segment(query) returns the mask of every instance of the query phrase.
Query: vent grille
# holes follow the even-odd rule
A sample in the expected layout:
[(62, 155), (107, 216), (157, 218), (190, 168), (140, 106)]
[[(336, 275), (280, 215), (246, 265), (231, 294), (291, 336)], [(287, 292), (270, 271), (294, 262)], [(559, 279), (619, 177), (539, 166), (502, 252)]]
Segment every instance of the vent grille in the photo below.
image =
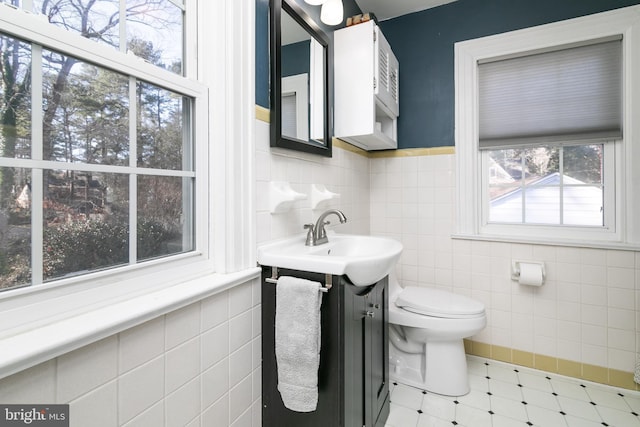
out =
[(379, 83), (382, 88), (389, 90), (389, 60), (388, 53), (384, 49), (380, 48), (378, 58), (379, 56)]
[(398, 71), (399, 70), (395, 69), (391, 71), (390, 80), (390, 86), (389, 90), (394, 101), (398, 103)]

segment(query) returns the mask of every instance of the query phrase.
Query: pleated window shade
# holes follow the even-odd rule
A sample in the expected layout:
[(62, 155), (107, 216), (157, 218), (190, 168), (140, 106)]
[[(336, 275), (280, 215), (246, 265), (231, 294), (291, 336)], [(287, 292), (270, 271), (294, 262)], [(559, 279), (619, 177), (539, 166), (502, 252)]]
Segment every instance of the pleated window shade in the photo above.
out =
[(622, 138), (622, 45), (621, 38), (592, 44), (488, 62), (479, 64), (479, 149), (496, 149), (551, 142)]

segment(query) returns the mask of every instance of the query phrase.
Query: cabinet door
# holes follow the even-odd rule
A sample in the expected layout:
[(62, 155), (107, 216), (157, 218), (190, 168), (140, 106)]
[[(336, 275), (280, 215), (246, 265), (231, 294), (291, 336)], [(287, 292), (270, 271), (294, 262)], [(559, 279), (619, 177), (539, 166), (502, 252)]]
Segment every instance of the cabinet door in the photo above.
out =
[[(293, 411), (285, 407), (278, 389), (277, 362), (275, 352), (275, 314), (277, 301), (276, 284), (266, 282), (266, 278), (271, 276), (271, 268), (263, 267), (263, 279), (261, 288), (262, 300), (262, 423), (263, 427), (313, 427), (344, 426), (342, 409), (343, 389), (342, 381), (343, 373), (342, 358), (343, 348), (341, 327), (343, 320), (341, 309), (341, 298), (338, 287), (323, 294), (321, 309), (321, 338), (320, 361), (318, 372), (318, 402), (316, 411), (306, 413)], [(321, 282), (325, 281), (325, 275), (285, 269), (280, 269), (280, 274)]]
[(399, 63), (386, 39), (377, 26), (374, 29), (375, 40), (374, 51), (375, 85), (374, 92), (378, 98), (386, 107), (395, 118), (399, 115)]
[(374, 286), (366, 297), (366, 307), (367, 320), (364, 333), (365, 363), (365, 417), (367, 426), (384, 426), (389, 412), (389, 405), (388, 400), (389, 396), (388, 347), (388, 306), (387, 277)]

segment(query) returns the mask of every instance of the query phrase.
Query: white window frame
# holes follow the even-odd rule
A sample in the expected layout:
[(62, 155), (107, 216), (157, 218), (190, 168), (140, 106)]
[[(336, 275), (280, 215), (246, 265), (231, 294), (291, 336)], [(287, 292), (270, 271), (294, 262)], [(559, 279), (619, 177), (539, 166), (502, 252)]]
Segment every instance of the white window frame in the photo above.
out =
[[(457, 43), (455, 47), (455, 84), (456, 94), (455, 121), (456, 135), (457, 213), (455, 238), (461, 238), (586, 246), (634, 248), (640, 246), (640, 195), (634, 196), (640, 189), (640, 170), (631, 166), (640, 161), (640, 145), (633, 140), (640, 134), (640, 122), (631, 118), (640, 112), (640, 84), (633, 81), (633, 74), (640, 71), (640, 5), (611, 11)], [(478, 147), (479, 136), (478, 125), (478, 62), (496, 58), (578, 44), (622, 34), (623, 64), (623, 140), (611, 143), (607, 151), (615, 156), (614, 162), (615, 187), (614, 200), (608, 200), (615, 205), (615, 227), (595, 229), (567, 226), (530, 226), (519, 224), (487, 224), (483, 204), (483, 194), (487, 179), (481, 176), (483, 156)]]
[(175, 88), (195, 99), (197, 151), (194, 162), (196, 181), (195, 227), (196, 231), (195, 251), (139, 264), (131, 267), (94, 273), (0, 293), (0, 378), (118, 332), (259, 276), (259, 269), (255, 266), (254, 151), (255, 92), (254, 85), (254, 24), (255, 0), (186, 0), (185, 61), (186, 79), (176, 79), (174, 74), (128, 55), (46, 24), (43, 18), (0, 3), (0, 30), (85, 60), (115, 68), (146, 81), (145, 76), (154, 76), (150, 82), (170, 89)]
[[(615, 226), (619, 221), (616, 199), (616, 176), (615, 159), (620, 157), (622, 153), (622, 146), (621, 141), (604, 142), (600, 141), (592, 141), (593, 144), (603, 144), (603, 168), (604, 206), (611, 207), (604, 210), (604, 227), (587, 227), (567, 225), (534, 225), (511, 223), (492, 223), (488, 222), (490, 201), (489, 194), (489, 160), (491, 150), (481, 150), (480, 157), (481, 166), (480, 171), (481, 177), (480, 190), (481, 194), (480, 235), (486, 235), (507, 236), (520, 235), (528, 239), (532, 239), (542, 234), (564, 239), (578, 239), (587, 241), (593, 239), (610, 238), (619, 239), (620, 228)], [(540, 144), (547, 146), (558, 145), (551, 142), (547, 144)]]

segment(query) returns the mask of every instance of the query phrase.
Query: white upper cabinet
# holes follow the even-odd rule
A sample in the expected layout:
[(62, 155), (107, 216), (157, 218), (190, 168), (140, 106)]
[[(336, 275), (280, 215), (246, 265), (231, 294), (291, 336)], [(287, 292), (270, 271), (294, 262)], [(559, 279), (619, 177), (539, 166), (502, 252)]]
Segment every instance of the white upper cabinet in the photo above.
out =
[(373, 20), (334, 31), (335, 127), (335, 136), (366, 150), (397, 149), (397, 118), (399, 114), (399, 64), (387, 41), (377, 25)]

